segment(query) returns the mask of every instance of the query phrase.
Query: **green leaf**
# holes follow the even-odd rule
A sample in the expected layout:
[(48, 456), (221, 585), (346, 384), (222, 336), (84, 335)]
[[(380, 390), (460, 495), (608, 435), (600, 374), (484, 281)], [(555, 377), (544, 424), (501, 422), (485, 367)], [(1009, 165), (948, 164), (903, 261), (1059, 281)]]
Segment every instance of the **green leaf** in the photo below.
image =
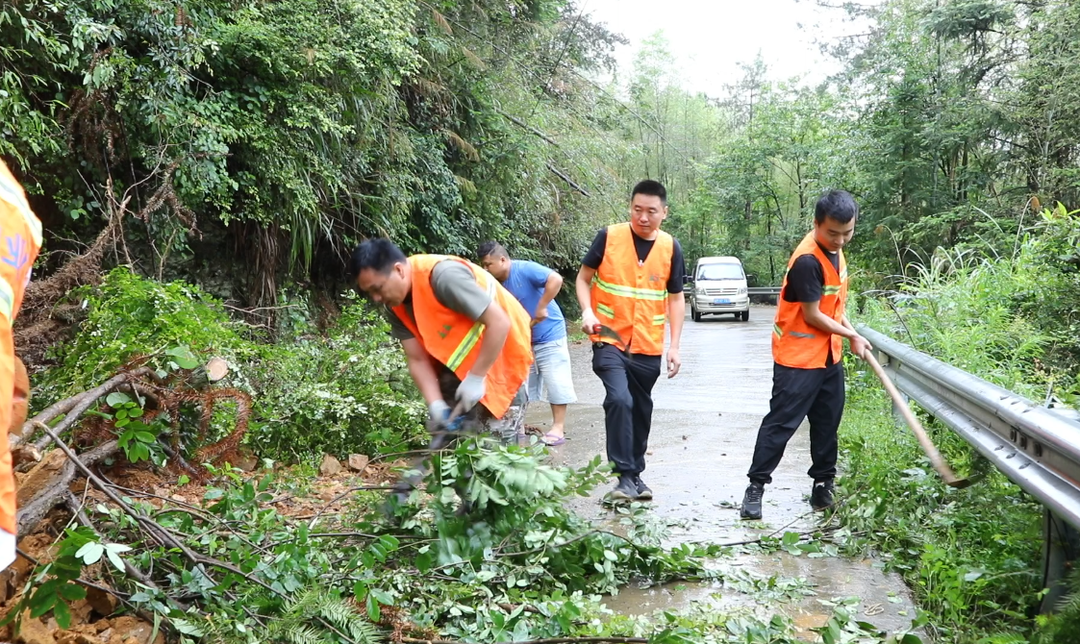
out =
[(68, 605), (62, 601), (57, 601), (53, 609), (53, 615), (58, 625), (62, 629), (68, 629), (71, 623), (72, 616)]
[(75, 556), (83, 561), (84, 565), (91, 565), (99, 561), (105, 551), (105, 547), (99, 542), (88, 542), (78, 550)]
[(111, 392), (106, 398), (106, 403), (111, 407), (115, 409), (121, 407), (124, 403), (131, 402), (131, 398), (127, 394), (120, 392)]
[(176, 364), (183, 369), (193, 369), (199, 366), (200, 362), (194, 355), (187, 346), (181, 345), (165, 351), (166, 355), (172, 356)]
[(63, 585), (59, 588), (59, 592), (62, 598), (68, 601), (76, 601), (85, 599), (87, 593), (85, 588), (83, 586), (72, 583)]
[(124, 544), (111, 543), (104, 546), (104, 550), (109, 560), (118, 571), (123, 572), (127, 572), (123, 561), (119, 556), (120, 553), (131, 551), (131, 547)]

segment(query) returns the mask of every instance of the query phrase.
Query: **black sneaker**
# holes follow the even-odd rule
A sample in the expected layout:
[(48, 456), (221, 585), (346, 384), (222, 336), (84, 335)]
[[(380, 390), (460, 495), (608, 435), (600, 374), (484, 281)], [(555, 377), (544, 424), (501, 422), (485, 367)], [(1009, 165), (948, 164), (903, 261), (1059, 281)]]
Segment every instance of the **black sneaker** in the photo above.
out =
[(764, 484), (756, 482), (751, 482), (745, 492), (740, 513), (740, 518), (754, 520), (761, 519), (762, 515), (762, 510), (761, 506), (764, 490)]
[(834, 505), (833, 490), (833, 479), (821, 481), (815, 481), (810, 497), (810, 504), (815, 511), (820, 511), (830, 508)]
[(635, 500), (653, 500), (653, 491), (644, 482), (639, 475), (634, 475), (634, 481), (636, 488), (636, 495)]
[(609, 492), (605, 497), (605, 501), (609, 503), (624, 503), (634, 500), (638, 495), (638, 489), (633, 475), (625, 474), (620, 474), (618, 481), (614, 489)]

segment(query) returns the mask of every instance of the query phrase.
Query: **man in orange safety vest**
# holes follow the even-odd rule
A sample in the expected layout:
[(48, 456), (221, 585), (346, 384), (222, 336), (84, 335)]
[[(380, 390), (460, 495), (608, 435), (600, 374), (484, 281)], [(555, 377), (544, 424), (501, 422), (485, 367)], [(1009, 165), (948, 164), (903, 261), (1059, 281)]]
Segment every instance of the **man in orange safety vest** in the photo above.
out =
[(12, 327), (30, 277), (32, 266), (42, 245), (42, 224), (31, 210), (24, 191), (4, 162), (0, 159), (0, 234), (3, 238), (0, 248), (0, 569), (5, 568), (15, 560), (17, 527), (15, 482), (8, 440), (9, 427), (20, 426), (25, 419), (14, 417), (12, 408), (15, 388), (16, 366)]
[(787, 443), (805, 418), (809, 419), (812, 465), (807, 473), (814, 479), (809, 502), (814, 510), (823, 510), (833, 505), (833, 480), (836, 472), (837, 436), (845, 401), (844, 374), (842, 363), (843, 338), (849, 338), (853, 354), (862, 357), (872, 346), (852, 328), (845, 312), (848, 284), (847, 262), (842, 249), (852, 238), (858, 214), (858, 206), (850, 193), (834, 190), (823, 195), (815, 205), (813, 230), (805, 236), (791, 256), (783, 282), (773, 329), (772, 346), (774, 373), (770, 410), (760, 425), (741, 510), (742, 519), (760, 519), (764, 486), (772, 481), (771, 475), (781, 460)]
[(680, 245), (671, 235), (659, 229), (668, 212), (665, 187), (657, 181), (646, 180), (638, 183), (632, 191), (629, 222), (612, 225), (599, 231), (582, 262), (576, 281), (576, 292), (582, 312), (582, 328), (593, 339), (593, 370), (603, 381), (606, 393), (604, 402), (607, 455), (618, 478), (616, 486), (606, 497), (611, 502), (652, 499), (653, 492), (642, 479), (653, 411), (652, 390), (660, 374), (666, 323), (670, 322), (670, 342), (667, 360), (668, 379), (678, 374), (681, 365), (679, 350), (685, 312), (683, 289), (685, 267)]
[(483, 429), (508, 442), (516, 441), (524, 426), (525, 388), (532, 362), (531, 341), (531, 318), (518, 301), (485, 270), (459, 257), (425, 254), (408, 257), (389, 239), (369, 239), (358, 246), (351, 257), (350, 270), (360, 290), (388, 308), (392, 335), (402, 343), (411, 376), (429, 406), (429, 429), (444, 423), (451, 409), (447, 401), (455, 401), (464, 415), (464, 428)]

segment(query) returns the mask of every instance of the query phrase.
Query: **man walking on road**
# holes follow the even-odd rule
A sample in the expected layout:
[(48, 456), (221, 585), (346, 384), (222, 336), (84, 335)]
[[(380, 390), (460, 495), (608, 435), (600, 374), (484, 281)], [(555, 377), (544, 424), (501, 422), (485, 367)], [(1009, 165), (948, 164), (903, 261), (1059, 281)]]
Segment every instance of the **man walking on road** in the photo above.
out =
[(527, 394), (524, 388), (532, 361), (530, 317), (516, 299), (482, 268), (456, 256), (416, 255), (408, 257), (389, 239), (370, 239), (360, 244), (352, 254), (349, 268), (359, 288), (375, 301), (388, 307), (392, 335), (402, 343), (410, 374), (429, 407), (429, 430), (436, 431), (444, 425), (451, 411), (446, 400), (456, 401), (465, 415), (462, 430), (485, 430), (508, 442), (516, 441), (523, 428)]
[(496, 242), (488, 241), (480, 246), (477, 253), (481, 265), (513, 295), (532, 316), (532, 347), (534, 358), (528, 381), (529, 401), (539, 401), (546, 387), (553, 420), (551, 429), (541, 438), (546, 445), (555, 446), (565, 443), (565, 421), (567, 405), (576, 401), (571, 372), (571, 365), (564, 316), (554, 299), (563, 285), (563, 279), (557, 272), (538, 263), (525, 260), (511, 260), (505, 248)]
[(761, 519), (764, 486), (772, 482), (771, 475), (781, 460), (787, 443), (805, 418), (809, 419), (812, 463), (808, 473), (814, 480), (809, 502), (814, 510), (823, 510), (833, 506), (833, 481), (836, 471), (837, 435), (845, 400), (842, 338), (849, 338), (853, 354), (861, 357), (872, 346), (852, 328), (845, 314), (848, 283), (847, 264), (842, 249), (852, 239), (859, 208), (850, 193), (833, 190), (821, 197), (815, 207), (813, 230), (804, 237), (790, 258), (778, 303), (772, 340), (774, 375), (770, 410), (760, 426), (741, 511), (742, 519)]
[(667, 362), (668, 379), (676, 376), (680, 367), (679, 347), (685, 312), (683, 289), (685, 270), (681, 247), (671, 235), (660, 230), (661, 222), (667, 217), (666, 190), (658, 181), (646, 180), (638, 183), (631, 193), (630, 222), (613, 225), (599, 231), (583, 261), (576, 280), (576, 292), (582, 311), (582, 328), (593, 340), (593, 369), (603, 382), (606, 392), (604, 403), (608, 459), (618, 477), (617, 485), (606, 497), (613, 502), (652, 499), (652, 492), (642, 480), (653, 409), (651, 391), (660, 373), (664, 342), (665, 320), (670, 320), (671, 331)]

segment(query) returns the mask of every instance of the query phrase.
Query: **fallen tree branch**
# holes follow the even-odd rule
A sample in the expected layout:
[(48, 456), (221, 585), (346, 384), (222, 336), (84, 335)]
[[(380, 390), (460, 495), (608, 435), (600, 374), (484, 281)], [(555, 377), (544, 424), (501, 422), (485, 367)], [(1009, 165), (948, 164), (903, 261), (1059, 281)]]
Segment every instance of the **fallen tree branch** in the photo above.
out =
[(57, 476), (40, 492), (18, 509), (17, 518), (20, 533), (29, 533), (45, 516), (51, 509), (63, 501), (71, 483), (76, 477), (81, 466), (86, 467), (116, 453), (119, 448), (116, 440), (110, 440), (79, 457), (69, 453), (67, 461)]
[[(141, 367), (131, 371), (118, 374), (97, 387), (83, 392), (64, 400), (54, 403), (23, 424), (20, 437), (12, 434), (9, 438), (9, 447), (13, 448), (31, 436), (38, 423), (45, 426), (51, 421), (64, 414), (66, 418), (53, 429), (57, 434), (62, 433), (72, 425), (103, 396), (115, 390), (121, 385), (145, 376), (157, 378), (157, 374), (149, 367)], [(43, 438), (36, 447), (43, 449), (51, 439)]]

